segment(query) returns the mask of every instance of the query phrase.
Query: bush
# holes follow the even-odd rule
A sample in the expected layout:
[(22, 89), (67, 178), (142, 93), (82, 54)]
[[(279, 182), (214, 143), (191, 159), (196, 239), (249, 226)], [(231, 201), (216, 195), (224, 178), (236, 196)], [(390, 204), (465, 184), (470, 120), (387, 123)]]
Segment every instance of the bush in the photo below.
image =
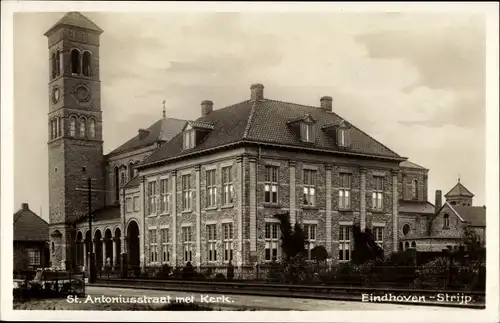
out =
[(217, 273), (215, 276), (215, 280), (220, 281), (226, 280), (225, 279), (225, 278), (224, 274), (220, 273)]
[(167, 264), (164, 264), (155, 272), (154, 277), (157, 278), (162, 279), (166, 279), (170, 277), (172, 274), (172, 267)]

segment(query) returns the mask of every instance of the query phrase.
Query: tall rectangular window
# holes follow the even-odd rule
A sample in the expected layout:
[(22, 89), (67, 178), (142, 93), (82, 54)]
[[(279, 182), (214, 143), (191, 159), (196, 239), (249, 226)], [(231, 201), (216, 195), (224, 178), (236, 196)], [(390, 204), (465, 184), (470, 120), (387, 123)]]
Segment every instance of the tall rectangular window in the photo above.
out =
[(29, 266), (39, 266), (40, 264), (40, 250), (34, 249), (29, 249), (28, 252), (29, 262)]
[(307, 142), (315, 142), (313, 129), (313, 124), (306, 123), (302, 123), (301, 126), (301, 135), (302, 141)]
[(208, 257), (207, 257), (209, 262), (213, 262), (217, 260), (216, 243), (217, 245), (216, 224), (206, 225), (207, 239), (207, 249)]
[(339, 185), (339, 208), (342, 209), (350, 209), (351, 205), (350, 206), (351, 180), (351, 174), (345, 173), (341, 173), (339, 176), (340, 180)]
[(384, 188), (383, 186), (384, 182), (384, 178), (379, 176), (375, 176), (374, 179), (374, 186), (372, 196), (372, 206), (374, 210), (382, 210), (383, 208), (383, 192)]
[(274, 166), (266, 166), (265, 169), (265, 202), (268, 203), (278, 203), (278, 167)]
[(161, 213), (170, 213), (170, 197), (171, 199), (170, 191), (170, 187), (171, 187), (169, 179), (161, 179), (160, 182), (160, 192), (161, 196), (160, 201), (160, 207)]
[(351, 257), (351, 247), (352, 227), (350, 226), (340, 226), (339, 229), (339, 261), (342, 262), (346, 262), (350, 261)]
[(384, 229), (383, 227), (373, 227), (373, 234), (375, 242), (383, 249), (383, 241), (384, 237), (383, 233)]
[(312, 259), (311, 254), (311, 250), (315, 247), (316, 243), (317, 224), (306, 224), (305, 226), (304, 224), (304, 229), (306, 244), (306, 248), (309, 260)]
[(140, 203), (139, 198), (140, 197), (137, 196), (133, 197), (134, 212), (135, 211), (140, 211)]
[(148, 208), (148, 214), (153, 215), (151, 214), (156, 214), (156, 182), (154, 181), (150, 182), (148, 182), (147, 194)]
[(278, 260), (279, 237), (279, 223), (265, 223), (265, 260), (267, 261)]
[(206, 207), (216, 207), (216, 198), (217, 194), (216, 179), (216, 171), (215, 169), (213, 170), (207, 170), (206, 173)]
[(126, 203), (125, 208), (127, 213), (128, 213), (132, 212), (133, 208), (133, 202), (132, 198), (126, 198)]
[(233, 202), (233, 186), (232, 171), (232, 167), (228, 166), (230, 167), (223, 167), (222, 170), (222, 192), (223, 190), (222, 199), (222, 204), (225, 205), (232, 204)]
[(188, 130), (183, 133), (183, 145), (184, 149), (188, 149), (196, 147), (195, 146), (195, 130)]
[(170, 244), (169, 239), (170, 241), (170, 235), (169, 228), (162, 228), (161, 230), (160, 228), (161, 234), (161, 238), (162, 258), (161, 260), (163, 263), (170, 262)]
[(182, 202), (183, 210), (191, 210), (191, 176), (189, 175), (183, 175), (182, 178), (182, 198), (183, 196)]
[(192, 239), (191, 228), (192, 227), (188, 226), (186, 227), (182, 227), (183, 247), (184, 260), (185, 262), (192, 261)]
[(156, 233), (157, 235), (157, 230), (155, 229), (151, 229), (153, 230), (149, 230), (150, 248), (150, 262), (156, 262), (158, 261), (157, 242), (157, 238)]
[(303, 191), (304, 197), (304, 205), (310, 206), (314, 206), (316, 201), (316, 182), (317, 172), (314, 170), (309, 170), (305, 169), (303, 173), (304, 185)]
[(231, 223), (223, 223), (222, 227), (223, 235), (224, 257), (224, 261), (227, 262), (232, 261), (233, 257), (233, 224)]

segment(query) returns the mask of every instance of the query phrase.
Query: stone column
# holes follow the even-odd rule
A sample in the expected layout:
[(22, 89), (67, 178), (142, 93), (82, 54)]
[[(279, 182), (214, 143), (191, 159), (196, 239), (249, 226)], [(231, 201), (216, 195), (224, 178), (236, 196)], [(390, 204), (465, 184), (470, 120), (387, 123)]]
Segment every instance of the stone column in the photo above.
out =
[(172, 238), (172, 253), (171, 258), (173, 266), (176, 267), (177, 265), (177, 197), (176, 172), (174, 169), (171, 173), (171, 181), (172, 185), (171, 194), (172, 208), (171, 212), (172, 218), (172, 226), (171, 230)]
[(361, 171), (360, 186), (361, 184), (360, 193), (360, 227), (361, 231), (364, 231), (366, 227), (366, 170), (365, 168), (361, 168), (360, 173)]
[(107, 247), (106, 249), (107, 239), (107, 238), (102, 238), (102, 250), (103, 248), (102, 257), (103, 257), (102, 261), (102, 266), (104, 269), (107, 263), (106, 260), (107, 257), (106, 256)]
[(249, 173), (250, 179), (249, 183), (250, 207), (249, 217), (250, 219), (250, 251), (251, 257), (255, 261), (257, 261), (257, 223), (256, 219), (257, 215), (256, 187), (257, 183), (257, 172), (256, 157), (249, 157), (250, 175)]
[(82, 254), (83, 259), (82, 264), (84, 268), (83, 269), (85, 272), (85, 269), (87, 266), (86, 260), (87, 258), (86, 241), (84, 241), (82, 242), (83, 246), (83, 256)]
[(238, 248), (236, 252), (236, 264), (239, 268), (243, 262), (243, 203), (243, 181), (244, 183), (243, 174), (243, 165), (242, 161), (243, 159), (241, 156), (236, 158), (237, 180), (232, 182), (238, 183), (237, 192), (237, 220), (238, 242)]
[(392, 173), (392, 184), (393, 206), (392, 205), (393, 212), (392, 222), (393, 236), (393, 251), (396, 252), (398, 251), (398, 196), (398, 191), (397, 187), (398, 181), (398, 174), (397, 170), (393, 170)]
[(119, 238), (115, 237), (114, 237), (112, 241), (113, 245), (113, 249), (112, 264), (113, 268), (116, 268), (117, 266), (117, 243), (119, 240)]
[(140, 221), (139, 236), (139, 246), (140, 252), (139, 250), (140, 258), (140, 264), (141, 268), (144, 268), (146, 263), (145, 258), (145, 231), (144, 233), (145, 227), (145, 218), (146, 214), (145, 207), (146, 200), (145, 199), (145, 195), (146, 181), (144, 175), (141, 179), (140, 188), (140, 201), (142, 201), (143, 206), (141, 209)]
[(332, 165), (328, 163), (325, 167), (326, 171), (326, 249), (328, 253), (329, 257), (332, 257)]
[(196, 192), (196, 247), (196, 263), (198, 267), (201, 265), (201, 198), (200, 185), (201, 187), (200, 178), (200, 174), (201, 168), (200, 164), (195, 166)]
[(290, 218), (290, 222), (293, 229), (295, 227), (296, 219), (296, 165), (295, 161), (289, 161), (289, 172), (290, 180), (289, 178), (290, 190), (289, 206)]

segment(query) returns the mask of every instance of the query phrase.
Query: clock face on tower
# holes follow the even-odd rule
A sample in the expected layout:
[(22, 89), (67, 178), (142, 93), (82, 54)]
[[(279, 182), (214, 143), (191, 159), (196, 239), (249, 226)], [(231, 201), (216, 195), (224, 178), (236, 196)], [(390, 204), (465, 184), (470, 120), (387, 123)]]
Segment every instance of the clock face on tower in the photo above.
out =
[(87, 102), (89, 101), (91, 97), (91, 93), (90, 88), (83, 84), (79, 84), (75, 86), (73, 90), (73, 94), (77, 101), (82, 103)]
[(54, 104), (58, 102), (60, 99), (60, 88), (58, 86), (54, 86), (52, 90), (52, 100)]

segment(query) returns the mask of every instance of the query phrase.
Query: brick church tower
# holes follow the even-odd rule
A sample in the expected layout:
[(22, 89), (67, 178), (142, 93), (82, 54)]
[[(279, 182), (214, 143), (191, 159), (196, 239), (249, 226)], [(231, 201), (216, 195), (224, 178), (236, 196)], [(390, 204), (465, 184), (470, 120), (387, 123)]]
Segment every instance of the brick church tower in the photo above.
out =
[(48, 37), (49, 59), (49, 112), (48, 117), (49, 127), (48, 139), (49, 161), (49, 209), (50, 243), (52, 267), (75, 266), (76, 239), (75, 230), (75, 222), (88, 215), (87, 177), (91, 177), (93, 190), (92, 197), (92, 210), (98, 209), (104, 205), (104, 168), (99, 66), (99, 37), (103, 31), (91, 21), (78, 12), (69, 12), (44, 34)]

